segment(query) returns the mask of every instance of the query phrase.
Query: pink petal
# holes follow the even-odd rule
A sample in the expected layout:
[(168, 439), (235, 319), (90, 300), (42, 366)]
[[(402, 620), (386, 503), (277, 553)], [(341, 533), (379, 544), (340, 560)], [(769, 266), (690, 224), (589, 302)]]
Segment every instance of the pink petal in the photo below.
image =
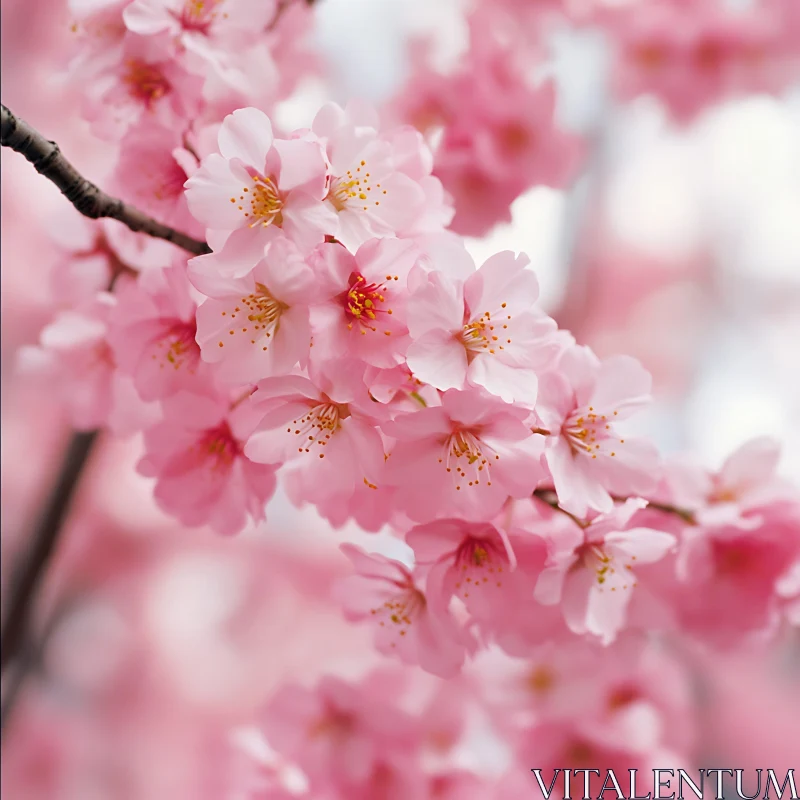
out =
[(212, 154), (205, 159), (200, 167), (185, 184), (187, 202), (192, 215), (207, 227), (222, 230), (233, 230), (246, 224), (246, 219), (236, 203), (229, 202), (231, 197), (236, 198), (240, 196), (243, 185), (240, 177), (234, 174), (228, 161), (220, 155)]
[(719, 473), (719, 483), (725, 489), (741, 491), (766, 482), (775, 472), (780, 458), (780, 444), (776, 440), (766, 437), (761, 437), (747, 442), (739, 448), (726, 459)]
[(440, 390), (462, 389), (467, 373), (467, 358), (465, 348), (447, 331), (432, 330), (411, 343), (406, 354), (406, 358), (409, 368), (417, 379)]
[(487, 355), (479, 354), (469, 366), (467, 373), (467, 381), (472, 385), (482, 387), (492, 394), (499, 397), (508, 403), (517, 403), (533, 409), (536, 402), (538, 386), (538, 379), (535, 372), (507, 365), (493, 355)]
[(279, 140), (275, 141), (274, 146), (280, 156), (281, 163), (280, 170), (280, 190), (286, 192), (296, 189), (301, 189), (317, 199), (322, 200), (326, 194), (327, 174), (327, 168), (322, 149), (318, 142), (301, 139)]
[(620, 532), (613, 532), (605, 536), (605, 542), (629, 557), (635, 557), (639, 563), (652, 563), (661, 559), (676, 546), (677, 540), (675, 536), (666, 532), (653, 530), (645, 528), (635, 528)]
[(218, 140), (220, 151), (223, 157), (227, 159), (237, 158), (260, 173), (264, 170), (268, 153), (273, 146), (273, 136), (271, 123), (266, 114), (255, 108), (242, 108), (225, 117), (219, 131)]
[(613, 641), (624, 626), (627, 608), (632, 594), (632, 587), (625, 589), (621, 586), (611, 586), (609, 582), (600, 587), (595, 581), (589, 592), (585, 618), (586, 630), (600, 637), (604, 644), (608, 644)]
[(628, 356), (615, 356), (602, 361), (594, 389), (589, 402), (599, 414), (616, 411), (629, 413), (649, 402), (652, 385), (652, 380), (650, 375), (637, 360)]
[(489, 258), (466, 282), (464, 295), (471, 317), (479, 316), (486, 311), (492, 314), (512, 315), (528, 309), (537, 301), (539, 292), (536, 274), (526, 266), (530, 263), (527, 256), (523, 254), (516, 256), (512, 251), (504, 251)]
[(581, 456), (574, 456), (568, 442), (559, 436), (556, 444), (548, 449), (545, 454), (546, 460), (551, 472), (559, 502), (562, 507), (581, 518), (585, 517), (589, 508), (604, 512), (612, 511), (613, 502), (609, 494), (599, 483), (586, 473)]
[(407, 322), (412, 338), (418, 338), (429, 331), (438, 330), (456, 333), (463, 327), (464, 309), (460, 284), (452, 281), (437, 273), (430, 273), (426, 282), (413, 292), (408, 305)]

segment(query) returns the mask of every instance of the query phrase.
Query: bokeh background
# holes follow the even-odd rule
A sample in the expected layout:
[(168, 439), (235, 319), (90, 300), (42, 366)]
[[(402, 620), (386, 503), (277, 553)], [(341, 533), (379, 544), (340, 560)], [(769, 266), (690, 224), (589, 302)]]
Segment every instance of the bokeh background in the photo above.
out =
[[(668, 454), (688, 453), (710, 467), (754, 435), (772, 435), (783, 443), (782, 475), (797, 482), (800, 467), (800, 75), (788, 76), (779, 92), (730, 98), (678, 126), (654, 97), (622, 104), (611, 98), (609, 46), (601, 30), (561, 24), (546, 32), (547, 68), (559, 86), (558, 117), (564, 127), (586, 136), (591, 145), (584, 169), (568, 189), (531, 188), (512, 203), (512, 220), (467, 243), (477, 261), (503, 248), (527, 251), (541, 283), (544, 308), (601, 355), (623, 352), (639, 357), (654, 376), (655, 404), (637, 423)], [(230, 542), (204, 530), (180, 530), (154, 507), (149, 481), (135, 473), (140, 441), (103, 437), (87, 468), (34, 618), (44, 644), (2, 738), (2, 782), (8, 799), (228, 798), (233, 778), (271, 759), (251, 727), (273, 689), (289, 677), (310, 681), (323, 672), (355, 677), (379, 661), (364, 631), (346, 624), (328, 598), (330, 583), (344, 568), (337, 544), (344, 538), (361, 543), (368, 537), (352, 528), (334, 533), (312, 510), (294, 510), (279, 494), (270, 505), (269, 523)], [(71, 226), (60, 194), (16, 153), (2, 151), (2, 582), (3, 594), (60, 465), (70, 430), (56, 390), (17, 372), (17, 354), (66, 302), (70, 287), (54, 288), (53, 274), (62, 264)], [(456, 61), (469, 40), (460, 0), (318, 0), (311, 37), (321, 68), (276, 108), (276, 120), (286, 128), (309, 124), (320, 102), (360, 96), (381, 106), (402, 89), (420, 54), (414, 42), (429, 41), (442, 68)], [(691, 662), (698, 688), (692, 713), (704, 755), (718, 766), (787, 768), (800, 765), (800, 645), (792, 638), (769, 652), (741, 650)], [(52, 139), (87, 176), (101, 185), (113, 166), (114, 148), (94, 138), (79, 113), (80, 91), (65, 73), (71, 19), (65, 0), (2, 0), (2, 100)], [(465, 764), (500, 773), (503, 757), (484, 744), (465, 749)], [(403, 544), (382, 533), (368, 538), (372, 548), (403, 556)]]

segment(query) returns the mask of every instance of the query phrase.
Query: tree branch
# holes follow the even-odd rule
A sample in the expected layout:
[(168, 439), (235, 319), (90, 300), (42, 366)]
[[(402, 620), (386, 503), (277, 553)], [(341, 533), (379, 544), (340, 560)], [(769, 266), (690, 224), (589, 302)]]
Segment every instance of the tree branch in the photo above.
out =
[(38, 172), (53, 182), (78, 211), (85, 216), (95, 219), (107, 217), (120, 221), (133, 231), (165, 240), (195, 255), (202, 255), (210, 252), (208, 245), (160, 223), (119, 199), (108, 195), (82, 176), (62, 154), (58, 145), (48, 140), (26, 122), (18, 118), (4, 105), (0, 105), (0, 145), (9, 147), (23, 155)]
[(74, 433), (67, 449), (58, 479), (31, 540), (29, 550), (23, 555), (19, 569), (12, 574), (8, 601), (0, 635), (0, 669), (4, 672), (11, 659), (21, 652), (29, 638), (28, 629), (34, 598), (53, 553), (79, 479), (97, 438), (97, 431)]
[[(578, 526), (584, 528), (588, 526), (588, 521), (581, 520), (560, 506), (557, 495), (553, 489), (536, 489), (533, 493), (533, 497), (549, 506), (554, 510), (566, 515)], [(690, 510), (667, 504), (652, 501), (648, 501), (647, 508), (680, 517), (684, 522), (690, 525), (696, 525), (697, 523), (694, 513)], [(628, 498), (621, 496), (612, 496), (614, 503), (624, 503)]]

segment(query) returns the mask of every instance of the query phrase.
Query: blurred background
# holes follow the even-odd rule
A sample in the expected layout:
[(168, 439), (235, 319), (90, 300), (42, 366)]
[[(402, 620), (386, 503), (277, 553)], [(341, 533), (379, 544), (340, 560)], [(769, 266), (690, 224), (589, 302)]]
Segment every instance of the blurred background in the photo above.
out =
[[(501, 249), (526, 251), (538, 275), (545, 309), (599, 354), (630, 353), (653, 373), (656, 403), (636, 423), (668, 455), (687, 454), (711, 468), (752, 436), (772, 435), (784, 444), (780, 474), (797, 482), (800, 473), (800, 72), (787, 66), (777, 82), (737, 90), (678, 113), (663, 96), (619, 88), (619, 55), (611, 45), (605, 16), (575, 14), (551, 18), (539, 33), (538, 48), (518, 41), (524, 74), (556, 81), (558, 125), (584, 143), (580, 165), (562, 188), (522, 188), (485, 231), (469, 233), (467, 246), (478, 262)], [(364, 630), (347, 624), (328, 597), (331, 581), (344, 570), (337, 546), (343, 538), (403, 557), (405, 547), (386, 533), (370, 537), (353, 527), (335, 533), (311, 508), (296, 510), (279, 494), (269, 506), (269, 523), (229, 542), (208, 531), (179, 529), (153, 505), (151, 483), (135, 472), (141, 441), (101, 434), (82, 480), (35, 612), (38, 646), (2, 740), (2, 786), (8, 799), (228, 798), (238, 777), (272, 762), (252, 728), (273, 690), (288, 678), (312, 681), (325, 672), (353, 678), (380, 662)], [(55, 479), (71, 432), (58, 392), (18, 373), (17, 357), (68, 300), (69, 286), (58, 287), (52, 276), (68, 259), (62, 197), (15, 152), (2, 151), (2, 599)], [(470, 43), (469, 4), (456, 0), (317, 0), (304, 44), (319, 60), (274, 107), (274, 119), (285, 129), (309, 125), (321, 102), (362, 96), (395, 122), (419, 119), (414, 103), (428, 70), (451, 75)], [(800, 673), (795, 639), (766, 652), (744, 649), (702, 660), (700, 695), (690, 725), (715, 766), (788, 768), (800, 764)], [(78, 168), (101, 186), (114, 166), (116, 147), (95, 138), (80, 115), (81, 87), (67, 71), (73, 14), (65, 0), (2, 0), (2, 101), (59, 145)], [(470, 767), (501, 771), (491, 751), (464, 755)], [(758, 3), (758, 18), (785, 25), (781, 3)], [(783, 31), (800, 51), (800, 28)], [(732, 13), (749, 13), (756, 5), (731, 3)], [(625, 3), (607, 3), (609, 15), (622, 13)]]

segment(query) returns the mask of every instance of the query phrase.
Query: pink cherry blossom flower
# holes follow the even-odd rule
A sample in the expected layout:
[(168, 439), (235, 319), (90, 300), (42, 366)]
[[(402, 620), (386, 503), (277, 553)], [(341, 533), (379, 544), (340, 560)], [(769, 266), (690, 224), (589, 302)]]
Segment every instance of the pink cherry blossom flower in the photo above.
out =
[(385, 461), (383, 444), (372, 414), (381, 412), (380, 404), (370, 400), (357, 363), (339, 361), (330, 363), (324, 373), (315, 374), (315, 382), (297, 375), (262, 380), (249, 402), (252, 412), (259, 420), (244, 449), (248, 457), (260, 463), (284, 463), (295, 460), (298, 472), (294, 489), (295, 496), (311, 502), (335, 498), (347, 503), (357, 487), (364, 485), (373, 491), (380, 480)]
[(426, 671), (443, 678), (450, 678), (457, 674), (463, 663), (469, 642), (467, 635), (458, 625), (447, 609), (447, 597), (421, 590), (410, 570), (400, 562), (377, 554), (370, 554), (353, 544), (342, 544), (341, 550), (353, 563), (355, 574), (344, 579), (335, 586), (335, 595), (343, 607), (346, 618), (352, 621), (368, 621), (375, 631), (375, 645), (381, 653), (396, 657), (407, 664), (416, 664)]
[(554, 337), (556, 326), (554, 321), (533, 309), (539, 293), (535, 274), (526, 268), (529, 262), (526, 256), (507, 251), (493, 256), (463, 282), (449, 280), (438, 272), (429, 273), (426, 281), (416, 288), (409, 300), (408, 323), (412, 341), (407, 354), (407, 363), (417, 378), (441, 390), (462, 388), (466, 385), (480, 387), (510, 403), (517, 402), (533, 407), (537, 393), (537, 373), (553, 364), (561, 345)]
[(420, 136), (400, 140), (380, 133), (377, 113), (371, 107), (352, 101), (344, 110), (332, 103), (324, 105), (315, 118), (312, 129), (325, 143), (332, 174), (326, 203), (337, 213), (338, 225), (332, 233), (350, 249), (355, 249), (370, 238), (392, 236), (411, 226), (422, 213), (427, 198), (425, 190), (406, 170), (425, 164), (421, 170), (416, 170), (418, 179), (429, 176), (432, 168), (432, 158), (426, 145)]
[(318, 363), (347, 354), (358, 358), (377, 367), (391, 368), (401, 363), (408, 343), (406, 313), (408, 273), (417, 261), (418, 251), (412, 242), (395, 239), (373, 239), (362, 245), (354, 257), (340, 244), (323, 244), (317, 250), (312, 265), (330, 300), (312, 308), (311, 315), (314, 344), (311, 357)]
[(202, 75), (213, 74), (223, 79), (233, 77), (233, 88), (247, 88), (231, 64), (244, 49), (258, 42), (258, 38), (274, 15), (277, 4), (276, 0), (134, 0), (124, 9), (123, 18), (129, 30), (144, 37), (168, 38), (172, 41), (175, 52), (192, 72)]
[(316, 297), (315, 275), (293, 243), (275, 230), (262, 242), (231, 237), (221, 251), (192, 259), (189, 265), (189, 277), (193, 284), (208, 297), (197, 310), (197, 338), (204, 361), (215, 364), (220, 379), (233, 384), (255, 383), (262, 378), (289, 373), (298, 362), (305, 365), (311, 342), (309, 307)]
[(253, 425), (245, 403), (232, 404), (224, 395), (215, 395), (179, 392), (163, 400), (163, 420), (145, 432), (145, 455), (138, 464), (139, 473), (156, 479), (154, 496), (161, 508), (190, 528), (207, 524), (220, 534), (231, 535), (241, 531), (249, 519), (258, 522), (265, 518), (265, 505), (276, 489), (275, 466), (253, 463), (244, 455), (243, 445)]
[(382, 681), (367, 679), (358, 684), (350, 684), (331, 676), (325, 676), (313, 690), (290, 684), (283, 686), (270, 701), (264, 712), (262, 727), (270, 744), (286, 758), (298, 764), (309, 777), (312, 785), (354, 789), (370, 781), (373, 771), (388, 753), (410, 754), (416, 749), (418, 738), (414, 720), (389, 701)]
[(279, 227), (302, 248), (310, 250), (335, 228), (335, 214), (322, 203), (327, 189), (327, 164), (321, 144), (309, 136), (274, 140), (270, 119), (256, 108), (242, 108), (225, 117), (218, 135), (220, 154), (210, 154), (186, 183), (187, 200), (191, 211), (210, 231), (230, 232), (242, 229), (258, 239), (271, 227)]
[(111, 191), (161, 222), (191, 236), (202, 237), (203, 227), (190, 215), (183, 188), (188, 176), (198, 165), (190, 153), (182, 147), (180, 139), (175, 132), (154, 124), (146, 126), (132, 128), (120, 142), (120, 156), (110, 184)]
[(192, 296), (184, 264), (180, 261), (166, 270), (153, 270), (140, 274), (137, 284), (132, 284), (118, 293), (119, 308), (110, 323), (107, 339), (120, 370), (132, 376), (137, 390), (144, 400), (156, 400), (197, 384), (205, 374), (200, 357), (200, 348), (195, 340), (197, 328), (195, 318), (196, 304)]
[(607, 513), (613, 506), (612, 494), (624, 496), (645, 494), (656, 487), (659, 463), (657, 450), (650, 442), (621, 434), (616, 428), (616, 424), (650, 402), (651, 378), (638, 362), (626, 356), (613, 357), (600, 361), (588, 348), (575, 346), (567, 350), (558, 363), (558, 370), (547, 374), (540, 379), (540, 403), (536, 409), (548, 438), (546, 457), (561, 507), (582, 518), (589, 508)]
[(471, 53), (450, 76), (443, 77), (429, 69), (421, 71), (408, 85), (400, 103), (407, 119), (423, 129), (430, 127), (441, 129), (435, 152), (435, 173), (455, 202), (456, 213), (451, 228), (461, 235), (484, 236), (496, 223), (511, 220), (509, 205), (523, 192), (535, 184), (562, 188), (573, 174), (580, 160), (582, 148), (577, 138), (559, 129), (555, 120), (556, 91), (552, 80), (534, 86), (526, 73), (530, 60), (530, 45), (519, 33), (519, 24), (502, 29), (493, 22), (501, 16), (493, 8), (491, 12), (473, 14), (470, 20)]
[(59, 256), (49, 275), (52, 299), (59, 306), (75, 308), (91, 301), (97, 293), (107, 289), (112, 279), (132, 271), (123, 261), (107, 236), (106, 229), (113, 220), (88, 220), (69, 206), (62, 213), (53, 218), (50, 233), (59, 251)]
[(200, 112), (202, 81), (182, 68), (156, 43), (128, 34), (125, 38), (116, 63), (87, 84), (87, 93), (84, 105), (84, 113), (98, 136), (108, 139), (119, 139), (133, 126), (153, 123), (178, 133), (186, 128), (187, 121)]
[(672, 597), (681, 625), (703, 639), (724, 646), (739, 642), (743, 636), (762, 636), (772, 631), (777, 624), (791, 581), (787, 581), (787, 569), (800, 558), (800, 507), (796, 503), (794, 507), (778, 506), (760, 509), (756, 525), (740, 525), (688, 526), (684, 531), (676, 565), (676, 572), (680, 583)]
[(70, 73), (83, 80), (91, 80), (96, 78), (98, 71), (108, 67), (116, 61), (127, 31), (122, 16), (123, 11), (129, 0), (71, 0), (66, 3), (70, 13), (75, 55), (68, 64)]
[(618, 91), (626, 98), (647, 92), (657, 95), (680, 122), (688, 122), (704, 108), (729, 96), (754, 91), (775, 91), (786, 81), (781, 59), (783, 48), (779, 14), (730, 11), (716, 3), (701, 2), (689, 13), (680, 0), (659, 0), (645, 15), (629, 9), (608, 17), (620, 47), (616, 78)]
[(734, 525), (745, 528), (755, 528), (761, 524), (760, 508), (773, 517), (780, 506), (791, 508), (796, 502), (796, 489), (776, 474), (781, 454), (779, 441), (765, 437), (749, 440), (727, 457), (719, 472), (707, 476), (700, 486), (704, 493), (706, 505), (696, 510), (697, 521), (705, 527)]
[(114, 312), (117, 300), (112, 294), (101, 292), (81, 308), (62, 311), (41, 333), (39, 346), (22, 348), (19, 354), (19, 366), (22, 372), (40, 376), (62, 394), (72, 422), (79, 429), (92, 429), (107, 423), (113, 407), (114, 392), (113, 388), (116, 362), (107, 341), (107, 325)]
[(505, 532), (488, 523), (471, 523), (455, 519), (446, 519), (414, 527), (407, 533), (406, 540), (413, 550), (417, 567), (430, 567), (427, 587), (441, 587), (447, 597), (457, 596), (463, 603), (485, 634), (516, 627), (517, 617), (535, 614), (530, 602), (546, 557), (545, 541), (522, 531)]
[[(595, 720), (578, 717), (572, 719), (547, 721), (529, 728), (519, 739), (520, 761), (541, 764), (541, 778), (547, 787), (554, 774), (554, 770), (587, 770), (588, 797), (595, 796), (600, 793), (606, 770), (611, 770), (620, 782), (629, 777), (629, 769), (639, 770), (639, 775), (649, 775), (657, 763), (682, 763), (662, 745), (657, 717), (648, 714), (634, 718), (620, 731)], [(540, 793), (534, 776), (529, 774), (528, 792), (520, 793), (519, 800)], [(584, 790), (582, 773), (572, 773), (572, 792)], [(600, 776), (596, 772), (595, 764), (602, 764)], [(558, 775), (558, 782), (564, 780), (562, 773)], [(510, 796), (504, 792), (497, 799)]]
[(290, 469), (282, 474), (282, 488), (295, 507), (300, 508), (311, 502), (317, 514), (327, 521), (335, 529), (341, 529), (352, 520), (363, 532), (378, 533), (385, 525), (393, 525), (397, 528), (403, 528), (408, 520), (396, 511), (394, 498), (396, 489), (381, 479), (381, 468), (378, 462), (376, 482), (365, 480), (360, 483), (356, 481), (352, 492), (348, 491), (336, 494), (320, 493), (314, 480), (308, 478), (304, 468)]
[(393, 421), (382, 424), (383, 431), (397, 441), (387, 462), (386, 480), (397, 487), (398, 508), (416, 522), (427, 522), (444, 515), (479, 520), (496, 514), (508, 497), (528, 497), (545, 474), (540, 458), (543, 450), (542, 437), (534, 436), (524, 422), (527, 412), (491, 396), (480, 390), (473, 389), (468, 391), (449, 390), (442, 395), (442, 406), (422, 408), (418, 411), (399, 415)]
[(635, 564), (648, 564), (661, 560), (676, 544), (676, 537), (665, 532), (646, 528), (627, 528), (630, 518), (647, 504), (645, 500), (629, 500), (608, 514), (597, 516), (585, 529), (576, 526), (572, 535), (561, 537), (548, 556), (548, 562), (537, 583), (535, 597), (545, 605), (560, 603), (566, 622), (575, 633), (596, 635), (606, 644), (613, 641), (626, 624), (626, 613), (633, 589), (637, 586), (634, 570)]

